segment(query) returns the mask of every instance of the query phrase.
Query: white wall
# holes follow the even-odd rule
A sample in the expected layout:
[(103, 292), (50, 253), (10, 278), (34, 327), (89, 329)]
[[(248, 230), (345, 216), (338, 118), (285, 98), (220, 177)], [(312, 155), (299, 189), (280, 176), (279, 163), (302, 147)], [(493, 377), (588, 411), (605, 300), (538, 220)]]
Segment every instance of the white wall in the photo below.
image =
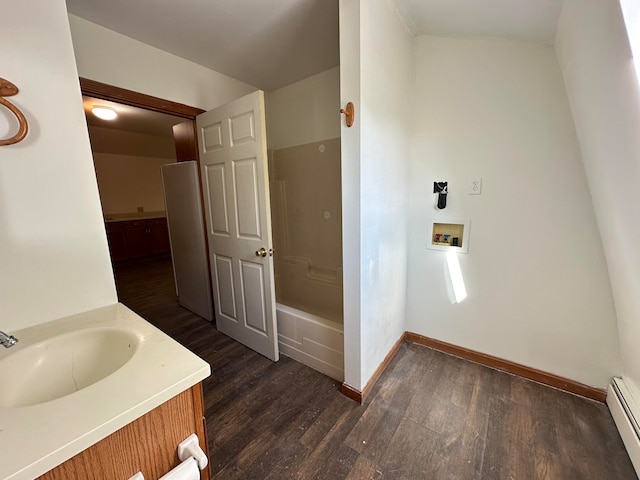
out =
[[(115, 303), (116, 294), (100, 206), (64, 0), (34, 0), (13, 4), (0, 15), (0, 38), (7, 47), (0, 50), (1, 75), (18, 86), (21, 92), (11, 99), (25, 114), (30, 124), (30, 131), (24, 142), (0, 148), (0, 329), (9, 332), (64, 316)], [(0, 137), (15, 128), (3, 108), (0, 115)]]
[[(362, 375), (361, 316), (360, 235), (361, 228), (360, 223), (361, 207), (360, 198), (361, 128), (361, 117), (348, 129), (342, 119), (341, 126), (342, 224), (343, 269), (344, 355), (344, 382), (360, 391), (366, 382)], [(360, 26), (361, 0), (339, 0), (340, 62), (340, 104), (343, 108), (350, 101), (354, 103), (356, 112), (360, 112), (361, 100), (360, 81), (361, 77), (360, 70), (361, 53), (360, 48)]]
[(93, 157), (103, 211), (106, 216), (113, 214), (136, 213), (138, 207), (143, 207), (144, 212), (160, 212), (165, 210), (161, 170), (162, 165), (176, 162), (171, 159), (114, 154), (94, 153)]
[(176, 156), (175, 142), (171, 133), (167, 136), (152, 135), (135, 132), (102, 127), (88, 126), (90, 140), (93, 152), (136, 156), (145, 157), (155, 157), (175, 160)]
[(634, 390), (636, 398), (640, 399), (640, 349), (637, 344), (640, 334), (640, 254), (636, 241), (640, 236), (640, 162), (640, 91), (618, 1), (612, 0), (565, 0), (557, 31), (555, 45), (575, 122), (596, 215), (606, 255), (616, 308), (623, 368), (615, 374), (624, 373), (626, 384)]
[(139, 206), (143, 207), (145, 212), (159, 212), (165, 209), (162, 183), (161, 166), (176, 161), (175, 145), (172, 137), (146, 134), (109, 128), (90, 126), (89, 133), (103, 213), (107, 216), (115, 214), (136, 213)]
[(279, 149), (340, 137), (340, 75), (339, 66), (265, 94), (268, 149)]
[[(341, 106), (352, 100), (356, 108), (356, 125), (350, 129), (342, 125), (344, 271), (345, 337), (345, 353), (358, 342), (360, 350), (359, 367), (355, 373), (346, 362), (345, 383), (362, 390), (404, 330), (407, 252), (407, 183), (411, 102), (413, 79), (412, 37), (388, 0), (360, 0), (358, 6), (355, 1), (343, 0), (340, 5), (341, 25)], [(352, 359), (347, 352), (345, 362)], [(359, 322), (359, 331), (352, 325)]]
[[(596, 226), (574, 126), (561, 75), (552, 47), (495, 39), (458, 39), (423, 36), (416, 39), (416, 90), (410, 176), (410, 223), (407, 322), (407, 330), (603, 388), (619, 368), (619, 360), (614, 307), (599, 233)], [(448, 295), (444, 253), (426, 249), (428, 219), (470, 218), (469, 253), (458, 255), (469, 297), (455, 305)], [(440, 212), (434, 208), (433, 181), (449, 181), (448, 207)], [(470, 196), (466, 191), (473, 176), (482, 176), (482, 195)]]
[(413, 38), (403, 22), (388, 0), (361, 0), (361, 122), (361, 275), (363, 288), (361, 302), (361, 323), (363, 384), (371, 377), (394, 344), (405, 331), (408, 239), (407, 210), (408, 165), (413, 89)]
[(224, 75), (110, 30), (69, 13), (78, 72), (81, 77), (207, 110), (211, 109), (256, 90), (254, 87)]

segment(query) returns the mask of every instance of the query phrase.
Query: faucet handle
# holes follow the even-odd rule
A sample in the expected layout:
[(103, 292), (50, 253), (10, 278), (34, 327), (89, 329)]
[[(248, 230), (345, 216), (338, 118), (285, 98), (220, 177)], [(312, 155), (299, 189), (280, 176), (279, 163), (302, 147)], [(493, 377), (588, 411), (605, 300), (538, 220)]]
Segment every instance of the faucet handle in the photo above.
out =
[(19, 341), (16, 337), (7, 334), (1, 331), (0, 332), (0, 344), (6, 348), (9, 348), (14, 345)]

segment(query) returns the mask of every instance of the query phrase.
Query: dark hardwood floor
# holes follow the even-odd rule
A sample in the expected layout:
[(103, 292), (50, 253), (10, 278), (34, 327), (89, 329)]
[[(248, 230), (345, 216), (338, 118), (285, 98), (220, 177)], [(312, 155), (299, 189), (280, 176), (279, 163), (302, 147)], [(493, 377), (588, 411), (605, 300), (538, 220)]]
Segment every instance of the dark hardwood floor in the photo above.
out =
[(170, 259), (160, 258), (115, 267), (119, 300), (210, 363), (213, 374), (203, 382), (213, 479), (436, 479), (468, 480), (509, 479), (613, 480), (637, 478), (606, 406), (413, 344), (404, 344), (361, 407), (341, 394), (337, 382), (284, 356), (275, 364), (216, 331), (211, 324), (177, 305)]

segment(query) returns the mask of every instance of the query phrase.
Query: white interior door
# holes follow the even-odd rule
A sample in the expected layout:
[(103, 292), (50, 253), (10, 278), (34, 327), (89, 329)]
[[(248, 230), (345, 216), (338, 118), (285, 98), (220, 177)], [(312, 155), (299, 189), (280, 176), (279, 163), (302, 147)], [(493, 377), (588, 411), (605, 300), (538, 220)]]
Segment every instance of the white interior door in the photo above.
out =
[(161, 166), (166, 215), (169, 231), (172, 259), (178, 302), (184, 307), (209, 321), (213, 320), (213, 312), (209, 272), (204, 233), (205, 231), (202, 212), (197, 165), (195, 161), (178, 162)]
[(273, 261), (271, 257), (272, 247), (264, 106), (264, 92), (259, 91), (197, 116), (198, 139), (204, 194), (216, 323), (218, 330), (276, 362), (279, 358), (276, 325)]

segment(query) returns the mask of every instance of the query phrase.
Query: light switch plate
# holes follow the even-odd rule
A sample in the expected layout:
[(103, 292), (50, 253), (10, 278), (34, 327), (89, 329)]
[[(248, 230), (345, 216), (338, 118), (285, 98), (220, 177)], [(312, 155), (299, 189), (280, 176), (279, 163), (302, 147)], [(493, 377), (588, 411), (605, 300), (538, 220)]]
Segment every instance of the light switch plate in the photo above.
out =
[(468, 194), (473, 195), (477, 195), (481, 194), (482, 186), (482, 178), (480, 177), (476, 177), (471, 179), (469, 186)]

